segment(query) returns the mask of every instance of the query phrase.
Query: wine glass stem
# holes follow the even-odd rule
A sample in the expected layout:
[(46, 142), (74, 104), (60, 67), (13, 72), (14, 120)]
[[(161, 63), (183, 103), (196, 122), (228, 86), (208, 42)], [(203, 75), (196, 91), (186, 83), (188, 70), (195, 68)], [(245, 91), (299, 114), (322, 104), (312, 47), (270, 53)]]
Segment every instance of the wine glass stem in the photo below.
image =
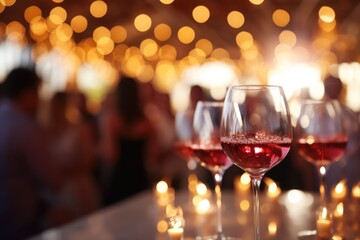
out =
[(259, 212), (259, 190), (262, 177), (263, 176), (252, 176), (251, 178), (253, 194), (254, 204), (254, 226), (255, 230), (254, 237), (255, 240), (260, 240), (260, 231)]
[(326, 176), (327, 168), (323, 166), (319, 166), (318, 168), (319, 176), (319, 183), (320, 189), (319, 187), (320, 197), (320, 202), (321, 206), (325, 206), (327, 202), (326, 197), (326, 186), (325, 182)]
[(219, 236), (222, 235), (222, 220), (221, 216), (222, 210), (222, 202), (221, 197), (222, 199), (221, 186), (222, 179), (223, 177), (223, 173), (219, 172), (216, 172), (212, 175), (214, 175), (215, 185), (216, 200), (217, 212), (217, 232)]

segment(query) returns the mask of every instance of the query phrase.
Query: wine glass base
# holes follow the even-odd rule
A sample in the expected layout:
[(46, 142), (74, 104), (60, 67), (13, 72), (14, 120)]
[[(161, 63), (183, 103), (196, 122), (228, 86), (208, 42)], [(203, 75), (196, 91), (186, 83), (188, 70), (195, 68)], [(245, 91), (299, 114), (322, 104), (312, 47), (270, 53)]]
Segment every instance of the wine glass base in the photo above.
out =
[(297, 235), (298, 239), (301, 240), (318, 240), (317, 233), (317, 231), (315, 230), (303, 230), (305, 231), (300, 231)]
[(223, 235), (215, 234), (216, 235), (206, 236), (199, 236), (194, 239), (196, 240), (241, 240), (241, 238), (233, 237), (231, 237)]

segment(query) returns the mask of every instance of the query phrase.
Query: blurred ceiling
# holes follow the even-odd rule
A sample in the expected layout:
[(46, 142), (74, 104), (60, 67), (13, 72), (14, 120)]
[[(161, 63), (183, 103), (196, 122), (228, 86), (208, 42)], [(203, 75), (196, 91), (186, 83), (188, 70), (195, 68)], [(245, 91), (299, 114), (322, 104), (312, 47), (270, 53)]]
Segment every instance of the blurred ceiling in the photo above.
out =
[[(265, 0), (261, 5), (255, 5), (246, 0), (175, 0), (172, 4), (166, 5), (157, 0), (103, 0), (107, 3), (108, 9), (106, 15), (100, 18), (96, 18), (91, 15), (89, 9), (92, 1), (84, 0), (68, 0), (58, 3), (48, 0), (34, 0), (30, 1), (18, 0), (12, 5), (4, 8), (0, 15), (0, 22), (7, 24), (13, 21), (20, 21), (27, 29), (29, 25), (24, 18), (24, 12), (30, 5), (35, 5), (41, 8), (43, 18), (49, 16), (50, 10), (57, 6), (65, 8), (67, 12), (67, 21), (68, 25), (73, 17), (80, 14), (87, 18), (89, 24), (85, 32), (73, 34), (73, 39), (77, 42), (92, 36), (94, 29), (100, 26), (111, 28), (116, 25), (124, 26), (128, 33), (127, 38), (124, 43), (129, 46), (139, 46), (142, 40), (153, 37), (153, 29), (157, 24), (165, 23), (172, 27), (172, 38), (160, 44), (172, 44), (178, 51), (178, 58), (186, 55), (195, 45), (196, 41), (202, 38), (209, 39), (215, 48), (225, 48), (233, 58), (238, 58), (240, 54), (239, 48), (236, 43), (236, 35), (241, 31), (247, 31), (251, 33), (265, 59), (271, 59), (274, 53), (274, 47), (279, 42), (278, 37), (280, 32), (286, 29), (294, 32), (297, 37), (297, 43), (309, 48), (315, 38), (319, 36), (320, 32), (318, 21), (319, 17), (318, 12), (321, 6), (331, 6), (336, 12), (336, 38), (331, 45), (332, 50), (337, 56), (339, 61), (350, 61), (359, 60), (360, 52), (360, 0)], [(144, 13), (152, 17), (152, 25), (150, 30), (145, 32), (138, 32), (133, 25), (134, 19), (139, 13)], [(183, 26), (190, 26), (194, 29), (196, 34), (195, 41), (189, 44), (184, 44), (179, 41), (176, 32)], [(287, 10), (291, 18), (289, 24), (284, 27), (277, 27), (272, 20), (272, 14), (277, 9)], [(227, 22), (227, 16), (233, 10), (240, 11), (245, 16), (245, 22), (243, 26), (237, 29), (230, 27)], [(210, 19), (204, 23), (197, 23), (192, 16), (193, 9), (199, 5), (204, 5), (210, 10)], [(351, 41), (347, 38), (342, 36), (351, 36)], [(10, 0), (0, 0), (3, 3)]]

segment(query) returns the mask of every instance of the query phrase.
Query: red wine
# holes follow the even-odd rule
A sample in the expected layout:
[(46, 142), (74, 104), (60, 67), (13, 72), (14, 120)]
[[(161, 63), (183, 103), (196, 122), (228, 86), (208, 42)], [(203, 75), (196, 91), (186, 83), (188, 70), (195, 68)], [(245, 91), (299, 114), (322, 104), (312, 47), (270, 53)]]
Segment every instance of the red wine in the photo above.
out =
[(191, 142), (189, 141), (180, 141), (174, 144), (176, 145), (174, 146), (177, 153), (187, 160), (189, 160), (193, 158), (194, 153), (192, 148), (191, 147)]
[(291, 138), (287, 137), (271, 136), (267, 136), (259, 137), (253, 134), (246, 135), (235, 135), (228, 137), (221, 137), (221, 144), (225, 153), (227, 154), (234, 164), (238, 166), (242, 169), (250, 174), (257, 175), (263, 174), (270, 169), (279, 163), (287, 154), (290, 148), (291, 142)]
[(300, 138), (298, 141), (298, 151), (300, 155), (310, 162), (317, 165), (325, 166), (331, 163), (340, 159), (344, 155), (347, 143), (347, 139), (341, 136), (335, 139), (319, 140), (312, 138), (310, 140), (306, 138)]
[(216, 144), (218, 145), (205, 146), (197, 145), (192, 145), (196, 159), (200, 164), (208, 169), (213, 172), (220, 172), (224, 171), (233, 164), (232, 163), (231, 161), (226, 155), (223, 151), (220, 144)]

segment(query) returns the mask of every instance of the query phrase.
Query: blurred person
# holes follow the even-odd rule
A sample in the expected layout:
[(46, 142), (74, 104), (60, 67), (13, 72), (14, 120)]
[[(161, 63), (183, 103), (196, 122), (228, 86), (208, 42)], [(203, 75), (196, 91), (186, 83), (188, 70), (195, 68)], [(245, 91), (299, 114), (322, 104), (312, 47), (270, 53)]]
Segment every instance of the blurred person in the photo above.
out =
[(89, 166), (93, 176), (96, 181), (99, 189), (100, 185), (100, 162), (98, 154), (99, 137), (98, 120), (95, 114), (90, 111), (88, 105), (88, 98), (83, 92), (79, 91), (75, 91), (70, 93), (70, 108), (74, 110), (75, 119), (73, 120), (76, 124), (81, 126), (83, 130), (82, 130), (84, 137), (87, 141), (86, 145), (88, 146), (87, 149), (88, 154), (94, 159), (91, 162), (91, 166)]
[(150, 121), (145, 115), (143, 107), (140, 100), (138, 83), (134, 79), (127, 77), (121, 77), (115, 90), (115, 107), (106, 113), (105, 121), (102, 122), (103, 126), (100, 125), (102, 141), (101, 145), (106, 146), (103, 150), (102, 155), (107, 169), (111, 169), (105, 194), (105, 205), (111, 204), (120, 201), (149, 188), (149, 178), (146, 166), (147, 159), (151, 158), (151, 148), (152, 139), (156, 138), (155, 133)]
[(147, 117), (152, 123), (154, 129), (156, 138), (152, 139), (153, 145), (152, 143), (153, 149), (151, 155), (153, 159), (149, 159), (147, 166), (151, 179), (151, 183), (155, 184), (157, 182), (162, 179), (167, 179), (173, 188), (177, 189), (182, 188), (187, 188), (187, 169), (185, 161), (181, 161), (173, 149), (176, 140), (175, 125), (175, 118), (171, 104), (169, 94), (157, 91), (154, 87), (152, 83), (148, 83), (144, 84), (141, 84), (141, 96), (143, 100), (145, 108), (145, 113)]
[(38, 88), (40, 84), (40, 79), (33, 70), (24, 68), (16, 68), (9, 73), (2, 85), (2, 98), (0, 102), (0, 221), (0, 239), (14, 240), (26, 238), (43, 230), (44, 224), (52, 225), (52, 223), (45, 221), (49, 215), (60, 217), (59, 213), (54, 210), (59, 203), (57, 198), (61, 185), (62, 181), (60, 173), (53, 164), (50, 156), (45, 134), (36, 120), (37, 109), (39, 100), (38, 93)]
[(360, 170), (360, 126), (359, 115), (353, 111), (344, 104), (342, 102), (341, 96), (344, 90), (344, 86), (342, 82), (339, 78), (329, 75), (324, 80), (325, 99), (336, 99), (340, 101), (341, 107), (344, 122), (348, 135), (348, 142), (346, 148), (345, 156), (339, 161), (335, 163), (330, 166), (327, 175), (327, 185), (334, 187), (337, 183), (343, 179), (347, 179), (347, 185), (350, 190), (354, 184), (360, 180), (359, 174)]
[(95, 162), (95, 145), (88, 126), (83, 121), (71, 122), (69, 114), (71, 93), (60, 91), (54, 94), (50, 102), (49, 115), (49, 120), (47, 128), (47, 132), (49, 137), (50, 152), (54, 161), (64, 178), (62, 197), (68, 208), (71, 212), (72, 218), (76, 218), (92, 212), (96, 210), (100, 207), (100, 192), (93, 176), (93, 170)]

